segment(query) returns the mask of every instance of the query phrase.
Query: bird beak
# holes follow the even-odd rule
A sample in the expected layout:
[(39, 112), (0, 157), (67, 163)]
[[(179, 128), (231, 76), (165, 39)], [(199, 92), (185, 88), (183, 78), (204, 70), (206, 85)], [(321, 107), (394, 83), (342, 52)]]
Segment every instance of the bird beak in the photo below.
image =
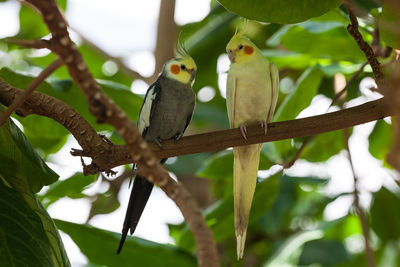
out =
[(231, 62), (232, 63), (236, 62), (235, 61), (235, 52), (230, 49), (228, 51), (228, 55), (229, 59)]
[(190, 82), (194, 81), (196, 73), (196, 70), (195, 69), (191, 69), (190, 71), (189, 69), (190, 78)]

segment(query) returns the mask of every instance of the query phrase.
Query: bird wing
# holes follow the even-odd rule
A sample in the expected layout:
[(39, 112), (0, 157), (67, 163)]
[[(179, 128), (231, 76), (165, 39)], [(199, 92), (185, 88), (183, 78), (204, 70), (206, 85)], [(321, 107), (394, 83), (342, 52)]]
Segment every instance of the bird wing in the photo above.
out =
[(272, 96), (271, 101), (270, 110), (268, 114), (269, 114), (269, 117), (267, 118), (267, 122), (271, 122), (272, 120), (273, 114), (276, 107), (279, 94), (279, 72), (275, 64), (273, 63), (269, 63), (269, 71), (271, 83)]
[(160, 97), (161, 87), (160, 85), (157, 81), (151, 85), (147, 91), (140, 111), (138, 122), (138, 127), (139, 133), (143, 136), (144, 136), (147, 129), (150, 125), (152, 117), (154, 114), (155, 107)]
[(234, 128), (234, 110), (236, 91), (236, 76), (232, 74), (232, 72), (231, 70), (228, 74), (226, 90), (226, 102), (227, 106), (228, 116), (230, 123), (230, 127), (233, 128)]

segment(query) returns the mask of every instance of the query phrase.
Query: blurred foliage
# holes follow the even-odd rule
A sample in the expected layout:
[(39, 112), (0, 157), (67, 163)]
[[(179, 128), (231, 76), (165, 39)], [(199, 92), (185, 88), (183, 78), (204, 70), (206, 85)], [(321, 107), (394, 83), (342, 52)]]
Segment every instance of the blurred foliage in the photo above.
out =
[(228, 9), (244, 17), (264, 22), (271, 22), (285, 24), (301, 22), (313, 17), (319, 16), (325, 13), (331, 9), (339, 6), (343, 2), (340, 0), (328, 0), (324, 1), (312, 0), (305, 0), (301, 1), (291, 0), (282, 0), (262, 1), (250, 0), (246, 1), (236, 0), (217, 0)]
[[(166, 167), (179, 177), (196, 176), (209, 180), (211, 201), (203, 213), (217, 241), (223, 266), (365, 266), (362, 231), (359, 219), (351, 209), (343, 212), (344, 216), (335, 220), (327, 219), (327, 207), (346, 197), (352, 197), (351, 193), (328, 194), (329, 177), (315, 177), (312, 170), (296, 175), (277, 166), (291, 161), (307, 138), (298, 138), (263, 144), (260, 166), (260, 174), (251, 211), (244, 260), (237, 262), (233, 222), (232, 173), (233, 154), (231, 150), (182, 156), (168, 160)], [(257, 1), (211, 1), (210, 13), (201, 21), (181, 26), (183, 42), (197, 63), (198, 71), (194, 88), (197, 93), (206, 86), (215, 90), (215, 96), (207, 102), (198, 101), (188, 132), (195, 133), (229, 128), (224, 96), (222, 61), (226, 60), (225, 46), (241, 21), (236, 14), (270, 23), (248, 22), (247, 33), (267, 58), (279, 67), (281, 79), (279, 98), (274, 121), (294, 119), (323, 102), (330, 103), (334, 97), (334, 76), (340, 72), (349, 80), (367, 59), (346, 30), (349, 21), (341, 0), (319, 1)], [(0, 261), (6, 265), (14, 260), (32, 266), (69, 266), (68, 260), (54, 223), (44, 209), (63, 198), (91, 200), (90, 218), (99, 214), (110, 213), (120, 206), (117, 193), (121, 185), (110, 179), (98, 180), (97, 176), (85, 176), (81, 173), (76, 173), (62, 180), (45, 163), (64, 147), (69, 135), (68, 131), (50, 118), (33, 115), (23, 118), (16, 115), (0, 129)], [(88, 266), (196, 266), (194, 238), (186, 223), (168, 226), (175, 245), (160, 244), (129, 236), (124, 249), (120, 256), (115, 255), (120, 235), (87, 225), (56, 220), (57, 227), (71, 237), (89, 261)], [(399, 187), (383, 187), (371, 194), (371, 203), (367, 212), (374, 255), (378, 266), (400, 266), (400, 254)], [(119, 68), (112, 74), (104, 70), (104, 66), (110, 59), (91, 45), (83, 41), (77, 45), (92, 73), (108, 96), (124, 110), (133, 122), (137, 120), (143, 97), (131, 93), (130, 86), (135, 77), (129, 76)], [(57, 58), (46, 50), (23, 49), (0, 40), (0, 78), (17, 88), (25, 89), (38, 73)], [(69, 75), (66, 67), (61, 67), (39, 86), (38, 91), (54, 97), (71, 106), (91, 124), (95, 130), (104, 134), (113, 142), (123, 145), (123, 141), (109, 125), (99, 125), (89, 111), (86, 99)], [(399, 48), (398, 29), (391, 26), (399, 24), (400, 20), (387, 3), (381, 8), (382, 0), (355, 0), (361, 33), (367, 41), (371, 43), (374, 24), (381, 27), (382, 38), (379, 43)], [(345, 148), (343, 131), (335, 131), (313, 136), (298, 157), (310, 166), (322, 166)], [(369, 152), (391, 174), (385, 158), (392, 145), (393, 128), (389, 120), (378, 120), (366, 141)], [(40, 38), (50, 34), (38, 14), (26, 6), (20, 6), (19, 31), (13, 38), (26, 39)], [(373, 77), (368, 65), (347, 88), (345, 102), (370, 100), (360, 92), (359, 84), (366, 77)], [(90, 195), (86, 190), (97, 182), (110, 185), (102, 194)], [(62, 10), (67, 8), (67, 0), (59, 0)], [(329, 105), (318, 109), (319, 113), (325, 113)], [(23, 133), (14, 123), (15, 119), (22, 125)], [(393, 55), (386, 59), (379, 59), (383, 63), (388, 63)], [(337, 166), (342, 169), (348, 166)]]

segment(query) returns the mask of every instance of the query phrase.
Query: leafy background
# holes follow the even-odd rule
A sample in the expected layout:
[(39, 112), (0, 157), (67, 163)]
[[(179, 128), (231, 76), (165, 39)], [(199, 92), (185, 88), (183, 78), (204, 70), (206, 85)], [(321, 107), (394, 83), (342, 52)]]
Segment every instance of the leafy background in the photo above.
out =
[[(237, 263), (233, 225), (232, 172), (233, 157), (230, 150), (185, 156), (169, 161), (167, 168), (186, 184), (204, 209), (204, 215), (217, 240), (223, 266), (365, 266), (363, 240), (360, 222), (352, 207), (354, 186), (346, 153), (343, 131), (335, 131), (313, 137), (307, 144), (293, 167), (282, 170), (281, 166), (290, 161), (306, 139), (302, 138), (263, 144), (258, 183), (252, 207), (244, 260)], [(119, 229), (126, 204), (120, 208), (120, 200), (127, 203), (127, 197), (118, 199), (119, 189), (125, 190), (130, 174), (130, 166), (120, 167), (117, 177), (89, 176), (66, 170), (73, 160), (71, 156), (54, 157), (71, 147), (71, 137), (65, 129), (50, 119), (33, 115), (25, 118), (15, 117), (0, 129), (0, 244), (0, 262), (23, 264), (34, 266), (69, 265), (67, 256), (56, 229), (68, 235), (87, 259), (87, 266), (110, 266), (155, 265), (196, 266), (195, 245), (192, 234), (185, 223), (167, 225), (173, 244), (151, 241), (135, 237), (129, 237), (121, 256), (115, 255), (120, 234), (104, 229)], [(365, 61), (365, 57), (347, 31), (348, 17), (339, 0), (322, 1), (282, 1), (222, 1), (210, 1), (210, 10), (201, 21), (179, 25), (187, 48), (196, 61), (199, 69), (194, 89), (198, 94), (198, 102), (189, 133), (195, 133), (228, 128), (224, 96), (227, 61), (225, 45), (241, 21), (235, 13), (269, 23), (249, 22), (247, 33), (268, 58), (279, 67), (281, 79), (279, 99), (274, 121), (282, 121), (325, 112), (334, 96), (334, 80), (340, 72), (348, 80)], [(351, 128), (350, 146), (356, 171), (360, 179), (359, 188), (362, 206), (365, 210), (370, 227), (371, 244), (377, 264), (381, 266), (400, 266), (400, 218), (398, 210), (400, 203), (398, 177), (386, 162), (385, 157), (391, 146), (393, 136), (390, 118)], [(80, 50), (94, 75), (104, 90), (128, 115), (135, 122), (144, 96), (131, 91), (137, 92), (140, 82), (125, 72), (91, 45), (77, 37)], [(18, 48), (0, 39), (0, 77), (17, 88), (25, 88), (39, 71), (55, 59), (53, 54)], [(113, 142), (122, 143), (110, 126), (96, 124), (80, 91), (70, 79), (66, 70), (63, 66), (37, 89), (61, 100), (73, 107), (92, 124), (96, 131), (106, 134)], [(380, 17), (383, 35), (379, 45), (399, 48), (399, 37), (381, 22), (386, 20), (396, 23), (400, 20), (378, 1), (357, 1), (361, 32), (366, 40), (371, 41), (374, 24)], [(19, 31), (8, 36), (23, 39), (39, 38), (47, 35), (48, 31), (37, 14), (24, 5), (19, 8)], [(371, 91), (371, 69), (367, 66), (347, 89), (344, 106), (350, 106), (380, 97)], [(90, 203), (86, 223), (78, 223), (73, 220), (52, 220), (46, 211), (69, 218), (58, 204), (67, 199), (81, 203)], [(94, 227), (93, 223), (99, 217), (103, 217), (104, 227)], [(59, 0), (62, 10), (71, 8), (70, 2)], [(77, 263), (71, 256), (73, 252), (67, 250), (73, 265)], [(11, 2), (0, 2), (0, 10)], [(109, 221), (118, 222), (118, 226), (108, 226)], [(45, 162), (58, 171), (58, 175), (47, 166)], [(120, 52), (116, 56), (126, 57), (129, 51), (124, 54)], [(114, 219), (119, 210), (120, 219)]]

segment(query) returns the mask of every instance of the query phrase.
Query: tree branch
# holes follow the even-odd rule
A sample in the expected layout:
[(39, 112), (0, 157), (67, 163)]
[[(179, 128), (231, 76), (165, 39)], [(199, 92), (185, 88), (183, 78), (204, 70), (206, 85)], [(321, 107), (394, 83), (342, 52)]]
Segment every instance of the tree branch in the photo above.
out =
[(165, 62), (170, 59), (174, 57), (174, 44), (177, 36), (178, 30), (177, 26), (174, 21), (175, 7), (175, 0), (164, 0), (160, 2), (160, 6), (158, 20), (157, 34), (156, 47), (154, 52), (155, 60), (155, 70), (152, 79), (155, 79), (162, 68)]
[(4, 111), (0, 118), (0, 127), (5, 123), (10, 116), (16, 109), (17, 108), (26, 101), (34, 90), (53, 72), (59, 67), (63, 65), (62, 61), (58, 58), (53, 62), (46, 68), (36, 77), (22, 94), (20, 94), (18, 98), (10, 105), (8, 109)]
[(135, 126), (126, 115), (101, 89), (94, 79), (81, 55), (72, 41), (67, 30), (67, 24), (55, 0), (25, 0), (39, 11), (50, 31), (52, 36), (52, 40), (54, 44), (50, 49), (55, 53), (64, 61), (72, 78), (87, 98), (90, 112), (96, 117), (99, 123), (107, 123), (113, 126), (126, 143), (129, 153), (132, 157), (140, 166), (138, 173), (157, 185), (177, 204), (186, 220), (194, 235), (197, 245), (197, 253), (200, 266), (218, 266), (218, 256), (212, 232), (207, 226), (199, 207), (182, 184), (173, 180), (165, 169), (159, 164), (158, 160), (153, 154), (146, 142), (142, 139)]
[[(16, 110), (18, 114), (24, 117), (33, 114), (45, 116), (56, 121), (65, 127), (75, 138), (80, 145), (92, 159), (91, 167), (84, 168), (84, 174), (87, 175), (104, 171), (108, 174), (112, 173), (110, 169), (104, 169), (101, 167), (108, 164), (102, 162), (104, 153), (111, 153), (116, 146), (106, 141), (102, 136), (97, 134), (90, 124), (78, 113), (73, 108), (61, 101), (50, 96), (37, 92), (33, 92), (28, 99), (18, 106)], [(6, 106), (11, 106), (18, 98), (24, 94), (24, 90), (18, 89), (13, 87), (7, 83), (0, 79), (0, 102)]]
[[(178, 141), (170, 140), (162, 143), (163, 148), (161, 149), (155, 143), (149, 143), (149, 146), (158, 158), (162, 158), (204, 152), (222, 150), (230, 147), (275, 141), (291, 138), (310, 136), (322, 133), (341, 129), (376, 120), (395, 114), (395, 110), (385, 103), (387, 99), (383, 98), (375, 101), (368, 102), (358, 106), (326, 114), (294, 120), (270, 123), (268, 125), (268, 132), (266, 136), (263, 130), (258, 125), (248, 126), (247, 140), (244, 140), (239, 129), (231, 129), (188, 136), (182, 138)], [(124, 146), (119, 146), (114, 148), (112, 156), (108, 153), (104, 154), (105, 158), (101, 161), (107, 163), (106, 168), (112, 168), (119, 165), (131, 163), (132, 159), (129, 156), (128, 148)], [(70, 153), (75, 156), (90, 156), (86, 151), (74, 150)]]

